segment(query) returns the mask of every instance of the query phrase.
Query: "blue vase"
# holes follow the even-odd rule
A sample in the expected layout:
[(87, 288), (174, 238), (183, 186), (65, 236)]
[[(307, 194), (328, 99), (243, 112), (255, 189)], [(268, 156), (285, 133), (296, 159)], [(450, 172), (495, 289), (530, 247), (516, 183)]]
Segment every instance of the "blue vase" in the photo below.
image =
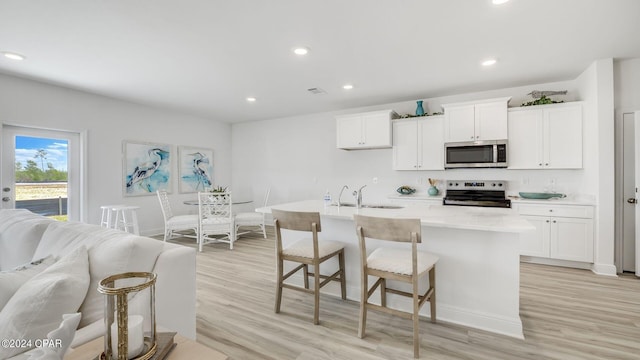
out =
[(419, 101), (417, 101), (416, 116), (422, 116), (425, 114), (423, 106), (423, 101), (421, 100)]
[(428, 190), (428, 194), (431, 196), (435, 196), (438, 195), (439, 191), (435, 186), (431, 186)]

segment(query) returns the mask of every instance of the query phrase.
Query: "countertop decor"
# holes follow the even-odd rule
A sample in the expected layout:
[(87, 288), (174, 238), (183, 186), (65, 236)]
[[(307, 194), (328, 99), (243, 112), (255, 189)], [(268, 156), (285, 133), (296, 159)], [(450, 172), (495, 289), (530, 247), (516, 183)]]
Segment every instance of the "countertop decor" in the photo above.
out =
[(412, 194), (416, 192), (416, 189), (413, 188), (405, 185), (400, 187), (396, 190), (399, 194), (404, 195), (408, 195)]
[(566, 197), (566, 195), (561, 193), (548, 193), (528, 192), (519, 192), (520, 197), (527, 199), (545, 199), (558, 198), (562, 198)]

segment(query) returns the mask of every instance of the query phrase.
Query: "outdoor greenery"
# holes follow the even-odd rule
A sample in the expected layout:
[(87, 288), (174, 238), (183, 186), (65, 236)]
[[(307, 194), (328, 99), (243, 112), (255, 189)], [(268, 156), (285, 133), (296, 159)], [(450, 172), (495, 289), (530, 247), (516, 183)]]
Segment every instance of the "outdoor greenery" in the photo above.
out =
[(15, 165), (15, 182), (24, 182), (67, 181), (67, 171), (56, 170), (51, 163), (47, 163), (47, 169), (42, 168), (33, 160), (27, 160), (26, 166), (17, 161)]

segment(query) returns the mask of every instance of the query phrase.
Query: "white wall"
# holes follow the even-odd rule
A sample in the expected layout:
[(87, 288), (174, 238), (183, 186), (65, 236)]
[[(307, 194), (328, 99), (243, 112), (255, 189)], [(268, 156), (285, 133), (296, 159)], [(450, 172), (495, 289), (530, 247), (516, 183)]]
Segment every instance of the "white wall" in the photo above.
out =
[[(175, 152), (178, 145), (200, 146), (214, 149), (214, 184), (231, 184), (231, 125), (167, 110), (150, 107), (43, 83), (0, 74), (0, 122), (7, 124), (78, 132), (87, 131), (87, 178), (86, 222), (99, 224), (100, 206), (120, 203), (140, 206), (138, 213), (142, 234), (162, 233), (163, 221), (157, 196), (123, 197), (122, 184), (123, 171), (121, 150), (123, 140), (130, 140), (171, 144)], [(170, 198), (176, 212), (194, 211), (189, 206), (181, 204), (184, 199), (195, 198), (195, 194), (178, 194), (177, 179), (173, 179), (173, 193)], [(174, 160), (173, 171), (177, 178), (177, 166)]]
[(630, 59), (615, 61), (614, 66), (615, 104), (616, 111), (629, 111), (640, 110), (640, 58), (636, 58), (634, 59)]

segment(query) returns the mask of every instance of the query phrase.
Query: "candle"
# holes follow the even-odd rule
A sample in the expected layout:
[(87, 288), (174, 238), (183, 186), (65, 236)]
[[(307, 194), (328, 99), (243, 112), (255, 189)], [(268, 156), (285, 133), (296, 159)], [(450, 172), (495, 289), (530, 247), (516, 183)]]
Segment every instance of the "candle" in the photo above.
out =
[[(143, 316), (139, 315), (130, 315), (128, 318), (128, 345), (127, 358), (131, 359), (139, 355), (142, 351), (144, 347)], [(117, 339), (118, 333), (117, 326), (117, 322), (114, 322), (111, 326), (111, 343), (113, 354), (113, 358), (118, 358), (118, 346)]]

